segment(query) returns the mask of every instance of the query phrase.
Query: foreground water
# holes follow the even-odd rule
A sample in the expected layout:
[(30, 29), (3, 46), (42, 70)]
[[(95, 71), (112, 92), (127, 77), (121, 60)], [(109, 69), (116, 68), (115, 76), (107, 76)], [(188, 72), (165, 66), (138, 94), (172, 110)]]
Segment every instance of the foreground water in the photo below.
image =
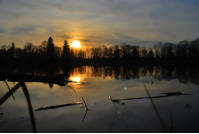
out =
[[(125, 79), (119, 75), (106, 75), (113, 72), (106, 72), (106, 68), (100, 68), (105, 71), (97, 71), (93, 72), (91, 67), (84, 67), (82, 72), (82, 68), (78, 68), (74, 70), (70, 74), (69, 80), (74, 81), (63, 86), (52, 85), (36, 82), (25, 82), (30, 96), (32, 107), (32, 113), (30, 106), (27, 102), (25, 94), (21, 87), (0, 106), (0, 132), (31, 132), (35, 131), (40, 132), (199, 132), (198, 123), (199, 125), (199, 108), (198, 104), (199, 98), (199, 86), (192, 82), (183, 82), (174, 76), (172, 79), (163, 77), (159, 74), (154, 75), (147, 72), (143, 75), (137, 74), (136, 77), (129, 77), (125, 75)], [(62, 106), (51, 109), (35, 110), (42, 107), (53, 106), (78, 102), (83, 102), (82, 97), (85, 101), (88, 109), (87, 111), (84, 103), (78, 105)], [(0, 81), (0, 97), (4, 96), (8, 91), (5, 81)], [(167, 96), (162, 93), (169, 93), (167, 92), (184, 93), (182, 94)], [(127, 99), (128, 98), (141, 98), (139, 99), (131, 99), (119, 101), (114, 99)], [(18, 83), (8, 82), (9, 86), (12, 87)], [(141, 97), (149, 97), (149, 93), (153, 99)], [(158, 98), (153, 98), (153, 96), (161, 96)], [(131, 71), (126, 73), (130, 75)], [(110, 98), (114, 100), (112, 102)]]

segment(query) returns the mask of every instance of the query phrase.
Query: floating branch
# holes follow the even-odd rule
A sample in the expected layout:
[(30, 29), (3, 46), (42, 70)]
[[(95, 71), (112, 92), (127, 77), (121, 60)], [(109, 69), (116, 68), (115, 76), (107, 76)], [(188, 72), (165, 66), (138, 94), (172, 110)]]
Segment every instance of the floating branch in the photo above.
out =
[(188, 95), (193, 95), (191, 94), (185, 94), (178, 91), (174, 91), (176, 92), (171, 92), (161, 93), (166, 95), (155, 96), (141, 97), (129, 98), (117, 99), (113, 99), (110, 95), (109, 98), (113, 103), (120, 103), (120, 101), (136, 100), (143, 99), (149, 99), (153, 98), (151, 99), (163, 98), (173, 96)]
[(70, 106), (82, 104), (81, 102), (74, 102), (76, 103), (71, 103), (58, 105), (51, 106), (43, 107), (36, 109), (35, 111), (47, 110), (52, 109), (60, 108)]
[(174, 96), (187, 95), (193, 95), (191, 94), (185, 94), (179, 91), (176, 91), (172, 92), (166, 92), (161, 94), (165, 94), (167, 96)]

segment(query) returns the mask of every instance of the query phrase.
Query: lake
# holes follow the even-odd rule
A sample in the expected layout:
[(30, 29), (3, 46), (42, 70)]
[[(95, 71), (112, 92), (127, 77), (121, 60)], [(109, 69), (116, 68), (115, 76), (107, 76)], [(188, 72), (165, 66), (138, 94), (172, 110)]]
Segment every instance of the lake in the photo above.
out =
[[(29, 81), (13, 82), (10, 80), (0, 82), (0, 95), (1, 99), (0, 112), (0, 132), (199, 132), (198, 123), (199, 125), (199, 104), (199, 82), (197, 74), (186, 71), (178, 71), (176, 68), (172, 70), (153, 67), (152, 69), (145, 68), (123, 67), (98, 67), (85, 66), (73, 68), (68, 74), (66, 85), (61, 84)], [(15, 92), (12, 88), (17, 85)], [(8, 90), (13, 91), (12, 95)], [(61, 75), (62, 71), (59, 72)]]

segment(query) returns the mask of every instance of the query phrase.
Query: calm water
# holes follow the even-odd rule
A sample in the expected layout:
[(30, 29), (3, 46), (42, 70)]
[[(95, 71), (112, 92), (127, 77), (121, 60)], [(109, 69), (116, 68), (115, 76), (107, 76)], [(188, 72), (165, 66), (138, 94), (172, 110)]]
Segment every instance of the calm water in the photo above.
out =
[[(162, 72), (154, 71), (150, 72), (146, 70), (143, 76), (143, 70), (138, 70), (136, 73), (132, 71), (127, 71), (125, 74), (111, 69), (102, 67), (94, 70), (92, 67), (75, 68), (70, 74), (69, 80), (75, 81), (76, 82), (69, 83), (65, 86), (61, 86), (54, 84), (53, 87), (48, 84), (36, 82), (25, 82), (30, 96), (34, 117), (32, 118), (29, 109), (26, 98), (21, 87), (13, 94), (14, 98), (11, 95), (0, 107), (0, 132), (31, 132), (35, 131), (40, 132), (169, 132), (199, 132), (198, 123), (199, 125), (199, 104), (199, 87), (197, 83), (198, 80), (194, 79), (195, 82), (186, 78), (181, 77), (177, 77), (171, 73), (165, 76)], [(171, 92), (180, 92), (186, 95), (175, 95), (166, 97), (154, 98), (151, 100), (146, 98), (144, 99), (136, 99), (117, 101), (112, 102), (109, 98), (110, 95), (114, 99), (119, 99), (143, 97), (148, 97), (147, 90), (151, 96), (166, 96), (162, 93)], [(84, 104), (68, 106), (45, 110), (36, 111), (38, 108), (78, 102), (82, 102), (82, 97), (83, 97), (89, 110), (86, 111)], [(0, 81), (0, 97), (4, 96), (9, 91), (4, 81)], [(17, 84), (17, 82), (7, 82), (11, 88)], [(33, 129), (34, 123), (36, 127), (34, 131)]]

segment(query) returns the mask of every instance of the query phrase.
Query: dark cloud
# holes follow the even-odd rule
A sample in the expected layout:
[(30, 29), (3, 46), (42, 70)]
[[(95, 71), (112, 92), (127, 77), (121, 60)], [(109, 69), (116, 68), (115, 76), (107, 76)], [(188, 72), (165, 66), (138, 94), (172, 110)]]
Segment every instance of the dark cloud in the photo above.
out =
[(6, 30), (0, 27), (0, 34), (6, 33)]
[(127, 35), (123, 34), (125, 33), (115, 33), (116, 38), (119, 39), (123, 39), (125, 41), (137, 41), (139, 40), (134, 37), (129, 35)]
[(23, 26), (18, 26), (13, 28), (10, 32), (12, 34), (29, 34), (33, 32), (37, 29), (38, 26), (34, 25), (21, 25)]
[(51, 34), (55, 33), (56, 30), (52, 28), (48, 28), (48, 32)]
[(89, 42), (93, 41), (88, 39), (84, 39), (79, 41), (85, 42)]
[(59, 34), (56, 36), (64, 39), (69, 39), (73, 37), (73, 36), (66, 34)]
[(127, 44), (132, 45), (137, 45), (141, 47), (150, 47), (157, 43), (159, 41), (155, 41), (145, 40), (139, 39), (135, 37), (127, 35), (120, 33), (115, 33), (115, 35), (116, 39), (111, 41), (108, 41), (113, 44), (117, 44), (119, 43), (121, 45)]

